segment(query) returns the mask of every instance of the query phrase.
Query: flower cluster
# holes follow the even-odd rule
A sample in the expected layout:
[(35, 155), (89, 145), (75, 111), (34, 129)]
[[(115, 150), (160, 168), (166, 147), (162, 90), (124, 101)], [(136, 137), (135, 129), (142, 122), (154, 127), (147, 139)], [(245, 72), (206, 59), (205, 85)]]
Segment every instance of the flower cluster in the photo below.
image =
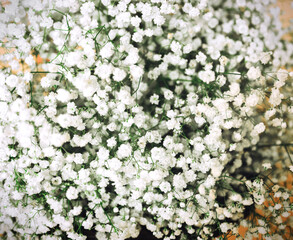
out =
[[(293, 73), (280, 68), (293, 65), (293, 44), (282, 39), (283, 34), (293, 29), (282, 29), (279, 17), (279, 9), (270, 7), (274, 0), (228, 0), (196, 1), (176, 0), (122, 1), (48, 0), (13, 0), (0, 6), (0, 45), (8, 51), (0, 57), (3, 66), (0, 70), (0, 230), (8, 240), (29, 236), (41, 239), (86, 239), (91, 232), (97, 240), (137, 238), (143, 225), (157, 238), (170, 239), (209, 239), (230, 233), (238, 234), (238, 226), (251, 206), (262, 205), (266, 199), (266, 182), (259, 177), (264, 159), (266, 166), (283, 153), (267, 150), (268, 145), (285, 146), (289, 160), (293, 121)], [(283, 205), (276, 203), (269, 208), (277, 219), (288, 216), (289, 193), (277, 189), (274, 197), (280, 198)], [(269, 234), (267, 221), (258, 220), (259, 228), (247, 232), (252, 236), (256, 233)], [(285, 160), (285, 169), (293, 164)]]
[[(246, 234), (246, 239), (251, 239), (258, 236), (260, 233), (266, 239), (285, 239), (291, 237), (291, 224), (289, 223), (292, 210), (292, 205), (289, 198), (290, 196), (288, 192), (283, 188), (278, 185), (275, 185), (270, 188), (262, 189), (270, 196), (267, 196), (269, 200), (265, 202), (262, 201), (257, 203), (257, 209), (248, 219), (243, 221), (243, 225), (248, 228), (248, 232)], [(255, 181), (253, 183), (254, 186), (251, 189), (253, 195), (260, 194), (260, 191), (256, 185), (260, 184)], [(254, 199), (258, 199), (257, 197)]]

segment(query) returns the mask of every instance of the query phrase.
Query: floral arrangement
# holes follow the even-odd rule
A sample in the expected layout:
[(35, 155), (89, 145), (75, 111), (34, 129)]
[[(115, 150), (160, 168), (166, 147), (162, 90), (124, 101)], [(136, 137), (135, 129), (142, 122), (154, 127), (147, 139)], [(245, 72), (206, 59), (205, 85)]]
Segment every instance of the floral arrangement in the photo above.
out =
[[(136, 238), (144, 225), (157, 239), (226, 239), (230, 234), (240, 239), (251, 239), (260, 235), (265, 239), (284, 239), (292, 230), (290, 190), (277, 184), (279, 177), (293, 170), (291, 155), (293, 118), (293, 73), (286, 70), (293, 65), (293, 43), (282, 39), (283, 34), (293, 31), (292, 27), (283, 29), (279, 19), (280, 9), (271, 6), (275, 0), (198, 0), (194, 1), (180, 0), (119, 0), (11, 0), (0, 6), (0, 33), (1, 47), (7, 51), (0, 56), (2, 66), (0, 71), (0, 232), (4, 239), (69, 239), (84, 240), (91, 234), (98, 240)], [(240, 225), (247, 227), (246, 236), (241, 236), (237, 230)], [(274, 163), (282, 159), (282, 171)]]

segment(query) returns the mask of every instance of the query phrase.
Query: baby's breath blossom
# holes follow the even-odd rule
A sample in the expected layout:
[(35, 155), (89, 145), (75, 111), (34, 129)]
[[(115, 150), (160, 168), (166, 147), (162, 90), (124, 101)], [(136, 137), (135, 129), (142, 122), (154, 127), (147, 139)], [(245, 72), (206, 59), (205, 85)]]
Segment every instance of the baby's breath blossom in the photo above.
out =
[(252, 80), (256, 80), (257, 79), (261, 76), (261, 72), (259, 68), (260, 67), (251, 67), (247, 73), (248, 78)]
[[(7, 239), (33, 238), (56, 239), (62, 238), (83, 239), (90, 237), (100, 239), (125, 239), (138, 237), (141, 227), (145, 226), (155, 237), (165, 239), (209, 239), (233, 234), (242, 239), (238, 234), (238, 225), (243, 222), (248, 229), (245, 240), (261, 234), (268, 239), (270, 221), (277, 226), (279, 232), (270, 237), (277, 239), (287, 229), (282, 219), (290, 216), (290, 193), (278, 184), (276, 179), (284, 177), (274, 165), (274, 161), (284, 159), (283, 166), (293, 171), (290, 161), (292, 117), (292, 73), (282, 68), (292, 65), (293, 45), (280, 37), (289, 29), (282, 30), (278, 10), (266, 11), (274, 1), (228, 0), (171, 1), (157, 0), (147, 1), (127, 0), (115, 1), (53, 0), (49, 1), (9, 1), (1, 5), (0, 28), (1, 47), (6, 50), (0, 57), (0, 61), (5, 66), (0, 70), (0, 232)], [(251, 214), (256, 208), (270, 214), (256, 221), (242, 220), (245, 214)], [(265, 204), (268, 197), (277, 198), (277, 202)]]
[(273, 88), (272, 91), (271, 95), (269, 99), (270, 105), (271, 103), (273, 107), (274, 105), (274, 107), (280, 105), (280, 104), (282, 100), (283, 97), (284, 99), (284, 95), (281, 93), (280, 92), (278, 88)]
[(66, 197), (70, 200), (76, 199), (78, 196), (78, 190), (75, 188), (71, 186), (70, 186), (67, 191), (66, 193)]
[(101, 49), (99, 53), (102, 58), (110, 58), (113, 54), (114, 53), (113, 48), (113, 44), (110, 42), (108, 43)]
[(132, 151), (132, 146), (131, 148), (130, 144), (121, 144), (123, 145), (119, 146), (117, 153), (118, 158), (122, 159), (123, 158), (129, 157), (131, 155)]
[(158, 105), (159, 101), (159, 96), (157, 94), (153, 94), (150, 99), (151, 104), (153, 104)]
[(272, 168), (271, 163), (263, 163), (262, 165), (267, 171), (267, 169), (271, 169)]
[(265, 131), (265, 127), (264, 123), (261, 123), (257, 124), (254, 128), (255, 131), (259, 134)]

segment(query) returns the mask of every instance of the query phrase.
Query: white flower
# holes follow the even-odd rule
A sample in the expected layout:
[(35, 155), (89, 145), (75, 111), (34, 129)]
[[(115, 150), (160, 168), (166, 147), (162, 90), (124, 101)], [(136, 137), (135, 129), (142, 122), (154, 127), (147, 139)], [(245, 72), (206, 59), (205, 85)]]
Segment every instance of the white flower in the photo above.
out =
[(215, 184), (215, 179), (211, 176), (209, 175), (204, 183), (205, 187), (208, 188), (209, 188)]
[(83, 184), (87, 183), (91, 180), (90, 177), (90, 171), (91, 170), (87, 169), (82, 168), (78, 173), (78, 180), (77, 178), (74, 182), (77, 184)]
[(77, 153), (73, 155), (68, 155), (67, 157), (67, 161), (71, 162), (73, 161), (77, 164), (83, 164), (85, 160), (84, 159), (82, 154), (81, 153)]
[(71, 95), (67, 90), (63, 89), (58, 89), (57, 92), (56, 99), (61, 102), (65, 103), (71, 100)]
[[(117, 130), (117, 124), (116, 126), (115, 122), (111, 122), (107, 127), (108, 130), (112, 132), (115, 132), (113, 131)], [(116, 138), (114, 137), (113, 137), (111, 138)]]
[(41, 86), (44, 88), (48, 88), (52, 86), (53, 81), (48, 77), (43, 77), (41, 80)]
[(96, 108), (97, 112), (102, 116), (106, 116), (109, 110), (109, 108), (106, 102), (104, 101), (99, 101)]
[(263, 227), (258, 227), (258, 232), (261, 234), (266, 234), (267, 232), (267, 230)]
[(186, 187), (187, 185), (185, 180), (183, 176), (179, 174), (175, 175), (174, 174), (173, 181), (173, 186), (177, 189), (182, 189)]
[(97, 66), (95, 70), (95, 74), (97, 74), (100, 78), (105, 79), (109, 78), (112, 73), (113, 69), (113, 66), (109, 64), (104, 64)]
[(288, 76), (288, 71), (284, 69), (279, 69), (276, 75), (277, 75), (278, 80), (282, 81), (280, 82), (285, 82), (287, 80)]
[(109, 58), (113, 55), (114, 51), (113, 49), (114, 47), (112, 43), (110, 42), (108, 42), (100, 51), (99, 53), (102, 58)]
[[(129, 105), (133, 104), (134, 103), (134, 99), (133, 98), (130, 94), (129, 89), (125, 90), (127, 89), (123, 89), (117, 94), (117, 96), (118, 94), (117, 99), (121, 101), (122, 105), (120, 105), (118, 104), (117, 108), (121, 108), (121, 112), (124, 112), (125, 109), (125, 105)], [(122, 104), (126, 104), (124, 105)]]
[(143, 32), (139, 31), (137, 32), (135, 32), (132, 37), (133, 41), (138, 42), (138, 43), (142, 42), (143, 38)]
[(219, 163), (221, 162), (215, 162), (211, 167), (211, 172), (213, 176), (213, 177), (218, 178), (216, 177), (220, 177), (220, 175), (221, 175), (224, 168), (225, 167), (221, 164)]
[(138, 28), (140, 23), (141, 23), (141, 19), (137, 16), (133, 17), (131, 17), (131, 23), (134, 27)]
[(144, 72), (142, 68), (138, 66), (134, 65), (131, 65), (130, 68), (130, 73), (133, 78), (133, 79), (138, 80), (141, 78)]
[(253, 92), (255, 93), (251, 93), (246, 99), (245, 104), (249, 107), (253, 107), (257, 105), (259, 101), (259, 97), (257, 93)]
[(175, 41), (172, 41), (171, 46), (171, 50), (176, 54), (180, 55), (181, 53), (181, 44)]
[(285, 217), (286, 218), (290, 216), (290, 213), (288, 212), (284, 212), (283, 214), (282, 212), (282, 217)]
[[(25, 63), (29, 65), (31, 67), (33, 67), (36, 63), (32, 55), (30, 55), (25, 58)], [(29, 73), (28, 71), (27, 73)]]
[(262, 165), (267, 171), (267, 169), (271, 169), (272, 168), (271, 163), (263, 163)]
[(111, 148), (115, 146), (116, 146), (117, 142), (115, 138), (116, 137), (112, 137), (108, 139), (107, 142), (107, 146)]
[(271, 57), (270, 55), (272, 54), (269, 52), (262, 52), (261, 54), (260, 52), (259, 58), (262, 63), (262, 64), (266, 64), (270, 61)]
[(242, 204), (246, 206), (252, 205), (253, 203), (253, 202), (252, 198), (246, 198), (242, 200)]
[(156, 15), (153, 20), (156, 25), (160, 26), (164, 24), (165, 20), (165, 18), (161, 15)]
[(256, 192), (253, 193), (254, 200), (257, 205), (262, 205), (264, 203), (265, 199), (264, 195), (260, 194), (259, 194)]
[(113, 79), (118, 82), (122, 81), (126, 76), (126, 72), (122, 69), (119, 68), (115, 68), (113, 72)]
[(179, 121), (174, 118), (172, 118), (166, 122), (167, 128), (170, 130), (174, 129), (178, 129), (180, 128), (180, 124)]
[(264, 123), (261, 123), (257, 124), (254, 128), (255, 131), (259, 134), (265, 131), (265, 127)]
[(282, 207), (283, 206), (279, 203), (277, 204), (273, 207), (277, 210), (281, 209)]
[(167, 175), (161, 170), (156, 170), (158, 169), (151, 171), (150, 170), (148, 177), (150, 180), (156, 181), (160, 181)]
[(219, 59), (219, 61), (222, 66), (226, 66), (228, 62), (228, 58), (224, 56), (221, 56)]
[(125, 143), (127, 144), (121, 144), (118, 149), (117, 154), (118, 158), (121, 159), (126, 158), (130, 156), (132, 152), (132, 148), (129, 143)]
[(163, 182), (159, 185), (160, 190), (164, 192), (165, 193), (169, 192), (171, 189), (171, 184), (168, 182), (165, 181)]
[(82, 226), (86, 229), (91, 229), (94, 223), (93, 220), (92, 215), (88, 215), (90, 216), (82, 223)]
[(155, 94), (153, 94), (150, 98), (150, 103), (153, 104), (158, 105), (159, 103), (159, 95)]
[(148, 142), (151, 143), (157, 143), (157, 144), (161, 142), (162, 138), (161, 133), (160, 135), (159, 131), (149, 131), (151, 132), (147, 132), (145, 136)]
[(188, 182), (192, 182), (196, 180), (197, 176), (194, 172), (193, 170), (189, 170), (185, 172), (184, 171), (184, 176), (187, 181)]
[[(87, 237), (76, 233), (75, 225), (92, 231), (98, 239), (136, 238), (143, 224), (158, 238), (172, 239), (180, 235), (185, 224), (186, 239), (192, 238), (198, 227), (202, 226), (199, 239), (211, 239), (215, 234), (213, 218), (218, 217), (220, 232), (238, 234), (236, 222), (245, 222), (251, 233), (247, 233), (247, 240), (260, 233), (267, 234), (268, 230), (265, 221), (259, 221), (259, 225), (251, 229), (249, 221), (241, 221), (246, 206), (256, 204), (262, 207), (268, 193), (262, 178), (246, 182), (249, 196), (236, 194), (226, 189), (227, 201), (219, 206), (217, 182), (225, 174), (239, 175), (239, 180), (248, 176), (240, 169), (252, 165), (252, 158), (244, 153), (245, 165), (239, 157), (245, 149), (253, 148), (263, 137), (264, 142), (278, 138), (289, 138), (293, 112), (290, 81), (293, 74), (279, 68), (290, 63), (293, 49), (291, 43), (281, 40), (284, 31), (278, 20), (279, 10), (264, 11), (273, 0), (259, 1), (236, 0), (224, 1), (222, 5), (211, 3), (207, 0), (191, 1), (168, 1), (164, 0), (136, 1), (127, 0), (115, 1), (58, 0), (46, 1), (29, 0), (23, 1), (16, 0), (2, 6), (0, 20), (0, 41), (5, 52), (0, 59), (5, 67), (0, 70), (0, 218), (9, 237), (29, 237), (35, 232), (41, 238), (56, 239), (63, 235), (70, 239), (83, 240)], [(268, 208), (281, 230), (285, 228), (281, 218), (290, 216), (288, 211), (290, 195), (277, 184), (271, 188), (275, 196), (283, 201)], [(273, 167), (265, 159), (275, 158), (277, 153), (266, 148), (257, 148), (265, 170)], [(268, 111), (260, 111), (258, 104), (266, 100)], [(49, 217), (44, 204), (48, 205), (54, 214)], [(257, 176), (258, 167), (254, 166), (251, 173)], [(32, 55), (32, 49), (37, 49), (37, 56)], [(112, 226), (122, 230), (116, 234)], [(15, 203), (27, 199), (24, 205)]]
[(5, 102), (0, 102), (0, 119), (5, 119), (7, 115), (6, 115), (8, 112), (9, 108), (7, 103)]
[(280, 93), (279, 89), (277, 88), (273, 88), (272, 91), (271, 95), (269, 99), (269, 103), (273, 105), (271, 106), (275, 106), (273, 107), (280, 105), (281, 102), (283, 97), (284, 97), (284, 95)]
[(64, 143), (69, 141), (70, 140), (70, 136), (69, 133), (65, 132), (67, 133), (62, 134), (58, 133), (55, 133), (50, 136), (50, 141), (53, 146), (57, 147), (61, 147)]
[(109, 166), (109, 168), (115, 171), (119, 170), (121, 168), (122, 164), (122, 162), (116, 158), (112, 158), (107, 161), (107, 162)]
[(78, 197), (78, 195), (79, 191), (74, 187), (70, 186), (67, 190), (66, 193), (66, 197), (70, 200), (77, 199)]
[(90, 133), (86, 133), (86, 134), (82, 136), (76, 135), (73, 136), (72, 141), (74, 144), (80, 147), (83, 147), (87, 145), (91, 140), (91, 135)]
[(192, 7), (189, 12), (189, 16), (192, 18), (199, 16), (200, 12), (198, 8)]
[(51, 181), (53, 185), (59, 185), (63, 182), (62, 181), (61, 177), (58, 176), (53, 178), (52, 179)]
[(103, 162), (108, 159), (110, 154), (109, 150), (103, 147), (101, 147), (97, 153), (97, 156), (99, 160)]
[(199, 62), (203, 65), (205, 64), (207, 58), (205, 54), (202, 52), (198, 52), (198, 55), (196, 57), (196, 61)]
[(272, 116), (276, 114), (276, 110), (274, 107), (273, 109), (266, 111), (265, 116), (266, 120), (269, 120)]
[(290, 196), (287, 192), (283, 192), (282, 194), (282, 198), (285, 200), (289, 198)]
[(231, 194), (230, 198), (232, 201), (237, 202), (241, 202), (242, 200), (242, 196), (240, 194), (236, 194), (236, 193), (232, 195)]
[(137, 48), (131, 48), (130, 50), (129, 48), (128, 55), (123, 62), (124, 62), (125, 65), (132, 65), (137, 63), (139, 59), (138, 50)]
[(170, 100), (174, 97), (173, 92), (167, 89), (167, 90), (164, 91), (164, 95), (165, 99)]
[(254, 80), (258, 79), (261, 75), (261, 71), (260, 71), (259, 67), (251, 67), (247, 73), (247, 75), (249, 79)]
[(222, 232), (225, 233), (230, 229), (232, 228), (232, 224), (230, 223), (229, 223), (223, 222), (225, 223), (221, 223), (220, 226)]
[(63, 208), (62, 209), (62, 205), (61, 202), (59, 202), (53, 199), (49, 198), (48, 200), (47, 198), (47, 203), (49, 204), (51, 209), (53, 209), (55, 214), (61, 213)]
[(208, 71), (200, 71), (198, 75), (200, 79), (206, 83), (211, 83), (209, 82), (215, 81), (215, 72), (210, 70), (206, 70)]
[(272, 126), (277, 127), (281, 126), (282, 124), (283, 119), (277, 118), (274, 119), (270, 122), (272, 122)]
[(67, 105), (67, 113), (70, 114), (74, 114), (75, 113), (77, 109), (76, 110), (76, 106), (74, 102), (69, 102)]

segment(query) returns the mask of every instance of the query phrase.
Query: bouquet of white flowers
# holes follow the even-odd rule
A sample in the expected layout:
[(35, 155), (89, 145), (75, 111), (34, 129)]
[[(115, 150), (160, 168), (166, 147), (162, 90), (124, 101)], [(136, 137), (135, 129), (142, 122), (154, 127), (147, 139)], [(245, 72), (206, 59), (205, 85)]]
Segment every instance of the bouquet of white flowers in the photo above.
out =
[[(0, 4), (0, 45), (6, 52), (0, 56), (2, 66), (0, 70), (0, 232), (4, 239), (77, 239), (119, 239), (136, 238), (143, 226), (160, 239), (223, 239), (232, 234), (239, 239), (251, 239), (260, 233), (266, 239), (282, 239), (291, 230), (289, 223), (292, 207), (288, 190), (276, 184), (279, 175), (293, 168), (290, 154), (293, 130), (293, 73), (284, 69), (293, 65), (293, 43), (281, 39), (284, 34), (293, 30), (293, 25), (286, 29), (281, 27), (278, 8), (271, 7), (275, 0), (142, 0), (11, 0)], [(274, 162), (283, 158), (282, 173), (276, 168)], [(239, 234), (238, 228), (240, 224), (248, 228), (245, 236)]]

